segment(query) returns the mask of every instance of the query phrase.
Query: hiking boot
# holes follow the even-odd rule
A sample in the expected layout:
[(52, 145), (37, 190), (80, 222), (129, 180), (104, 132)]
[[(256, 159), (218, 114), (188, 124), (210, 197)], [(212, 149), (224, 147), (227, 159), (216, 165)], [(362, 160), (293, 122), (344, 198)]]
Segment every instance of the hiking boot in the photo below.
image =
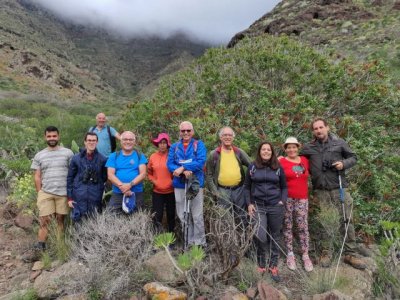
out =
[(323, 250), (321, 255), (320, 258), (319, 262), (321, 266), (321, 267), (326, 268), (330, 267), (331, 263), (331, 257), (328, 250)]
[(262, 275), (266, 272), (266, 268), (264, 267), (257, 267), (257, 272)]
[(46, 246), (45, 242), (41, 242), (40, 241), (36, 242), (33, 246), (33, 249), (39, 251), (44, 251), (46, 250)]
[(296, 265), (295, 256), (293, 255), (288, 255), (287, 257), (286, 264), (287, 262), (287, 267), (291, 270), (296, 270)]
[(366, 265), (363, 260), (354, 256), (350, 255), (345, 255), (344, 258), (344, 262), (350, 265), (354, 268), (361, 270), (362, 270), (366, 269)]
[(278, 273), (278, 268), (276, 266), (272, 266), (271, 268), (270, 266), (268, 270), (271, 275), (271, 278), (276, 282), (280, 282), (280, 277)]
[(371, 257), (372, 255), (372, 251), (365, 246), (366, 245), (359, 243), (361, 244), (358, 244), (356, 252), (365, 257)]
[(308, 254), (306, 254), (302, 256), (302, 259), (304, 264), (304, 268), (307, 272), (311, 272), (313, 269), (313, 265), (311, 259), (310, 259)]

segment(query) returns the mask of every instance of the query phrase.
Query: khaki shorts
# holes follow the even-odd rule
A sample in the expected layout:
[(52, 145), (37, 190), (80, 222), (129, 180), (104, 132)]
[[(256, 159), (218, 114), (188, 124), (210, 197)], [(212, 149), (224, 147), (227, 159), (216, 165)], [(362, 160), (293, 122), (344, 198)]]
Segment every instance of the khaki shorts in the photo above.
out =
[(67, 197), (65, 196), (60, 196), (47, 193), (41, 190), (38, 193), (37, 200), (37, 204), (39, 211), (39, 215), (40, 217), (54, 214), (54, 213), (62, 215), (67, 215), (69, 212), (69, 208), (67, 202)]

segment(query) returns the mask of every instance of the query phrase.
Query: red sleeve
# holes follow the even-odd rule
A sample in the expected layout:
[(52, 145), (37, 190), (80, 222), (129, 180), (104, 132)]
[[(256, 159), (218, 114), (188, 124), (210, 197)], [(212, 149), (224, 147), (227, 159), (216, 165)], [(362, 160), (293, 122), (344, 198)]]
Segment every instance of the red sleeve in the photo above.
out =
[(304, 156), (300, 156), (302, 164), (303, 164), (308, 171), (309, 171), (309, 160)]

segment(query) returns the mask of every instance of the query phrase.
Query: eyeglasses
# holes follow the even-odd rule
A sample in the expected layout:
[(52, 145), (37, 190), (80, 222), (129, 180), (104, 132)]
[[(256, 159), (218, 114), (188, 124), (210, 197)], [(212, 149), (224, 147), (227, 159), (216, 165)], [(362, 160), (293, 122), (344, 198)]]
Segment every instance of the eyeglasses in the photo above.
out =
[(125, 138), (121, 140), (125, 142), (126, 141), (131, 142), (135, 141), (135, 139), (131, 139)]
[(180, 130), (181, 133), (186, 133), (184, 132), (188, 133), (192, 131), (192, 129), (183, 129), (185, 130)]
[(98, 141), (96, 140), (86, 140), (86, 142), (88, 142), (93, 143)]

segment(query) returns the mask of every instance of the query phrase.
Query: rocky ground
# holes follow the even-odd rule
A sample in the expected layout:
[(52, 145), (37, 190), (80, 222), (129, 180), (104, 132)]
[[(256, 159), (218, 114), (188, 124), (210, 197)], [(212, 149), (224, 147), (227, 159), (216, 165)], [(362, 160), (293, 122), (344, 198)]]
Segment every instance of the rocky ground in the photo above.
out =
[(0, 295), (6, 295), (13, 291), (29, 288), (32, 284), (29, 280), (30, 274), (31, 264), (23, 262), (22, 258), (24, 253), (32, 244), (34, 240), (31, 229), (26, 230), (20, 227), (26, 227), (27, 223), (23, 224), (21, 218), (17, 216), (17, 211), (11, 207), (6, 202), (6, 191), (4, 188), (0, 188)]
[[(87, 299), (83, 294), (67, 295), (63, 288), (65, 283), (70, 281), (87, 271), (81, 263), (71, 261), (61, 265), (53, 262), (51, 269), (43, 270), (42, 262), (25, 262), (27, 250), (34, 242), (34, 236), (32, 219), (22, 217), (15, 208), (6, 202), (6, 192), (3, 187), (0, 192), (0, 300), (15, 299), (15, 295), (20, 291), (34, 288), (40, 298), (49, 299)], [(369, 268), (363, 272), (344, 264), (339, 265), (337, 281), (340, 291), (335, 290), (324, 294), (318, 294), (318, 287), (314, 288), (313, 297), (303, 296), (309, 293), (312, 288), (306, 286), (308, 282), (313, 282), (318, 286), (325, 282), (327, 276), (333, 277), (334, 267), (330, 269), (321, 269), (317, 265), (311, 275), (303, 271), (294, 272), (287, 270), (282, 261), (281, 272), (282, 282), (278, 284), (271, 284), (271, 280), (267, 274), (259, 280), (257, 287), (250, 288), (242, 294), (235, 287), (228, 287), (225, 293), (218, 295), (218, 299), (272, 299), (268, 295), (274, 295), (274, 299), (373, 299), (371, 288), (376, 270), (376, 264), (372, 258), (365, 258)], [(159, 266), (167, 266), (171, 264), (164, 252), (159, 252), (152, 257), (147, 264), (157, 280), (161, 281), (171, 281), (174, 277), (174, 273), (168, 274), (168, 270), (173, 270), (173, 266), (160, 268)], [(149, 294), (159, 291), (164, 291), (165, 288), (154, 283), (145, 285), (144, 289)], [(181, 293), (178, 291), (167, 290), (172, 293)]]

